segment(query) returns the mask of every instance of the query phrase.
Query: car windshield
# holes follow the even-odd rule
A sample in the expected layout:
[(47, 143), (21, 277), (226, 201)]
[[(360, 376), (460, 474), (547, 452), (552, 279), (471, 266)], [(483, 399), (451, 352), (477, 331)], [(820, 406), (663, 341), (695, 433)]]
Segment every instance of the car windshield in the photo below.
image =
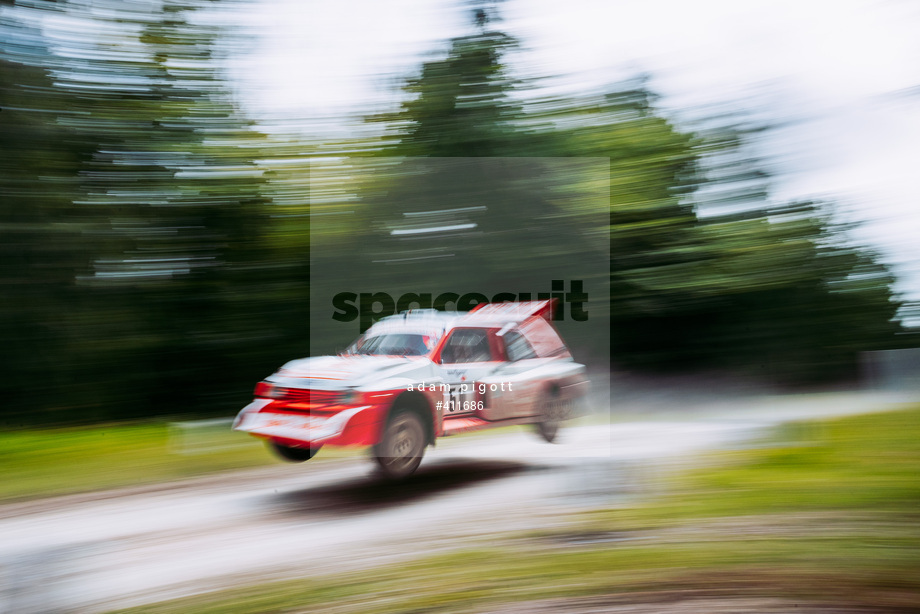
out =
[(405, 333), (387, 333), (365, 338), (360, 338), (345, 351), (349, 354), (372, 355), (394, 355), (419, 356), (427, 354), (433, 347), (436, 339), (428, 335)]

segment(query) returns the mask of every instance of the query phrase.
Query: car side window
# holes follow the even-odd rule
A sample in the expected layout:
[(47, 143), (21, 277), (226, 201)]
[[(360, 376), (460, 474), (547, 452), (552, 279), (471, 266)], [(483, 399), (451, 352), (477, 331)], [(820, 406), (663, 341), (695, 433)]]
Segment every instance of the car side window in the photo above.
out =
[(450, 336), (441, 352), (441, 362), (446, 363), (460, 363), (483, 362), (492, 360), (487, 330), (477, 329), (458, 329)]
[(503, 336), (506, 351), (509, 361), (514, 361), (533, 358), (537, 357), (534, 351), (520, 332), (510, 331)]

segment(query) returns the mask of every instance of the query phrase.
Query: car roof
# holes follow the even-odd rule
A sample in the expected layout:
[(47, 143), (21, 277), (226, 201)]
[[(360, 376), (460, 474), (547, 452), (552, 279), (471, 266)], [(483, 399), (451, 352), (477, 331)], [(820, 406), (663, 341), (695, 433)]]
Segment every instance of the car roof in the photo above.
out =
[(436, 331), (440, 334), (453, 327), (453, 323), (463, 316), (462, 312), (441, 311), (433, 309), (417, 309), (404, 311), (397, 315), (392, 315), (381, 318), (367, 330), (366, 335), (373, 335), (394, 332), (410, 333), (415, 332), (422, 334)]
[(441, 334), (455, 327), (472, 327), (499, 328), (512, 324), (518, 324), (536, 316), (541, 316), (549, 321), (552, 311), (554, 301), (550, 300), (492, 303), (480, 303), (471, 312), (442, 311), (434, 309), (416, 309), (404, 311), (396, 315), (385, 316), (372, 325), (367, 331), (366, 336), (395, 332), (410, 333), (415, 332), (427, 334), (437, 330)]

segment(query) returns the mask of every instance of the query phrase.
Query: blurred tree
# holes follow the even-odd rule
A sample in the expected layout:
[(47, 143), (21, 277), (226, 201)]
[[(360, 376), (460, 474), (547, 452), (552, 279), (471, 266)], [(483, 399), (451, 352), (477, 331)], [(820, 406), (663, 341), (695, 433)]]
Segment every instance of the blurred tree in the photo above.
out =
[(504, 54), (518, 46), (518, 42), (503, 32), (488, 28), (488, 21), (477, 11), (474, 16), (480, 29), (475, 33), (453, 39), (446, 58), (424, 63), (418, 77), (409, 79), (404, 89), (408, 96), (398, 113), (378, 116), (372, 120), (389, 122), (395, 130), (386, 140), (385, 156), (460, 157), (493, 157), (520, 154), (521, 136), (516, 124), (522, 108), (510, 98), (516, 84), (502, 63)]
[(702, 332), (706, 336), (696, 341), (697, 352), (709, 364), (740, 362), (759, 375), (779, 382), (800, 383), (843, 377), (856, 379), (861, 351), (897, 348), (901, 326), (896, 317), (900, 303), (893, 292), (894, 276), (873, 251), (855, 244), (849, 236), (849, 227), (834, 221), (833, 207), (830, 203), (796, 202), (764, 210), (760, 217), (726, 217), (704, 220), (700, 227), (707, 239), (695, 277), (697, 295), (706, 294), (717, 300)]
[[(741, 365), (779, 381), (805, 380), (851, 373), (860, 350), (886, 347), (897, 330), (890, 274), (873, 253), (850, 244), (845, 228), (833, 222), (830, 206), (800, 203), (779, 207), (769, 200), (769, 178), (748, 146), (765, 127), (736, 124), (734, 116), (714, 117), (696, 133), (678, 127), (658, 111), (645, 74), (603, 96), (525, 99), (503, 65), (503, 55), (518, 43), (492, 28), (484, 13), (473, 13), (478, 32), (452, 40), (446, 58), (427, 62), (406, 87), (408, 97), (398, 112), (371, 118), (391, 128), (376, 156), (392, 161), (379, 162), (366, 183), (357, 217), (367, 257), (350, 259), (347, 269), (374, 272), (368, 277), (406, 292), (437, 285), (437, 277), (460, 289), (507, 290), (545, 285), (550, 278), (570, 278), (578, 263), (595, 258), (597, 241), (609, 239), (609, 276), (601, 287), (609, 291), (614, 360), (624, 365), (643, 368), (709, 368)], [(597, 197), (597, 185), (608, 179), (568, 164), (524, 159), (528, 156), (609, 159), (609, 199)], [(576, 345), (590, 346), (590, 339), (572, 339)]]
[[(690, 196), (697, 187), (699, 155), (696, 151), (697, 141), (692, 134), (682, 132), (653, 110), (654, 95), (646, 88), (647, 76), (642, 76), (606, 96), (541, 101), (538, 110), (545, 119), (564, 128), (559, 131), (560, 151), (569, 156), (602, 156), (609, 159), (609, 201), (585, 200), (585, 205), (578, 213), (585, 223), (609, 230), (610, 309), (613, 357), (617, 362), (628, 361), (644, 354), (654, 338), (662, 338), (665, 344), (651, 358), (652, 364), (668, 359), (661, 349), (679, 353), (682, 337), (694, 334), (678, 324), (678, 320), (692, 310), (683, 293), (654, 291), (648, 287), (649, 279), (657, 279), (661, 271), (682, 267), (696, 259), (689, 247), (695, 240), (697, 220)], [(659, 319), (658, 327), (650, 331), (637, 326), (644, 318)], [(676, 325), (667, 331), (659, 326), (668, 323)], [(692, 280), (685, 277), (680, 281), (692, 287)]]
[[(612, 322), (614, 362), (637, 368), (743, 367), (786, 382), (851, 373), (859, 350), (889, 348), (899, 330), (891, 274), (875, 254), (848, 241), (848, 229), (834, 222), (829, 203), (770, 204), (764, 167), (744, 146), (756, 133), (721, 120), (693, 133), (660, 113), (644, 76), (603, 96), (526, 98), (504, 63), (518, 42), (496, 29), (491, 11), (474, 9), (471, 34), (451, 40), (446, 56), (426, 62), (405, 87), (405, 100), (394, 113), (375, 116), (364, 127), (385, 127), (383, 138), (332, 144), (279, 143), (257, 132), (236, 108), (214, 60), (218, 29), (205, 24), (206, 0), (168, 0), (155, 6), (114, 0), (73, 1), (0, 8), (0, 332), (5, 340), (3, 393), (5, 420), (85, 421), (182, 412), (230, 414), (246, 399), (249, 385), (289, 357), (307, 354), (309, 283), (334, 292), (504, 292), (550, 292), (553, 279), (583, 279), (592, 289), (591, 325), (565, 334), (579, 356), (606, 346), (595, 332), (603, 317)], [(323, 352), (343, 344), (318, 326)], [(333, 310), (325, 301), (316, 307), (325, 319)], [(272, 157), (273, 172), (257, 161)]]
[(798, 203), (776, 206), (768, 198), (768, 177), (747, 145), (765, 128), (738, 124), (735, 117), (714, 118), (699, 133), (682, 132), (654, 111), (652, 95), (641, 80), (602, 100), (583, 100), (543, 105), (570, 116), (567, 149), (570, 155), (608, 155), (611, 163), (610, 233), (613, 348), (615, 362), (634, 367), (684, 369), (742, 367), (780, 383), (854, 375), (859, 351), (891, 347), (900, 328), (894, 320), (898, 305), (891, 291), (892, 275), (873, 252), (851, 244), (845, 227), (833, 221), (831, 204)]
[[(73, 45), (69, 52), (77, 60), (58, 74), (59, 86), (71, 95), (81, 114), (67, 123), (77, 134), (98, 145), (82, 173), (82, 207), (98, 220), (91, 267), (77, 279), (90, 291), (83, 324), (88, 347), (95, 348), (86, 381), (99, 381), (101, 373), (109, 373), (108, 399), (99, 400), (134, 416), (189, 410), (232, 412), (245, 396), (248, 382), (264, 374), (267, 364), (254, 371), (247, 361), (258, 364), (257, 342), (271, 336), (272, 326), (260, 315), (259, 280), (267, 256), (261, 239), (267, 218), (263, 170), (255, 162), (266, 142), (238, 112), (217, 69), (212, 49), (219, 30), (195, 18), (206, 2), (167, 0), (156, 12), (131, 14), (117, 3), (102, 8), (98, 2), (85, 10), (100, 21), (112, 20), (113, 28), (100, 27), (98, 36)], [(182, 396), (183, 407), (176, 407), (177, 395)]]
[(3, 351), (0, 355), (0, 396), (3, 400), (0, 426), (20, 424), (23, 420), (48, 407), (50, 398), (63, 402), (76, 376), (69, 361), (62, 358), (71, 349), (70, 327), (75, 296), (74, 271), (85, 262), (87, 243), (81, 234), (87, 223), (72, 206), (77, 187), (76, 172), (88, 152), (58, 120), (69, 114), (65, 100), (55, 88), (47, 68), (53, 56), (40, 28), (45, 12), (56, 9), (51, 3), (36, 3), (29, 6), (0, 6), (0, 337), (3, 341)]
[[(4, 134), (4, 193), (18, 197), (4, 200), (2, 214), (21, 223), (9, 227), (17, 236), (3, 277), (23, 280), (10, 288), (20, 317), (4, 318), (18, 333), (28, 358), (16, 365), (25, 382), (40, 376), (44, 386), (25, 392), (22, 414), (36, 421), (86, 421), (172, 413), (232, 413), (248, 397), (250, 384), (275, 368), (279, 359), (266, 351), (267, 341), (283, 340), (293, 316), (276, 291), (278, 284), (277, 252), (264, 242), (268, 221), (264, 170), (255, 161), (265, 156), (266, 139), (238, 113), (213, 56), (218, 29), (199, 17), (207, 2), (168, 0), (159, 6), (75, 0), (57, 9), (60, 14), (43, 29), (4, 23), (12, 41), (4, 49), (3, 122), (11, 122)], [(30, 48), (27, 63), (7, 59)], [(52, 257), (66, 251), (66, 259), (56, 264)], [(56, 42), (51, 54), (46, 37)]]
[(694, 273), (696, 299), (705, 296), (715, 300), (708, 316), (701, 319), (701, 336), (695, 343), (693, 353), (709, 364), (742, 364), (761, 377), (787, 383), (804, 383), (825, 379), (858, 377), (859, 352), (897, 347), (902, 327), (896, 316), (900, 303), (893, 291), (894, 276), (876, 252), (854, 242), (848, 225), (836, 222), (834, 202), (796, 202), (776, 204), (769, 198), (769, 182), (762, 163), (754, 153), (758, 137), (770, 127), (745, 121), (732, 114), (712, 120), (700, 130), (701, 165), (706, 175), (693, 201), (705, 214), (699, 224), (701, 233), (697, 251), (700, 262)]
[[(568, 182), (561, 164), (557, 166), (538, 156), (550, 154), (545, 133), (530, 130), (521, 103), (516, 101), (521, 85), (509, 76), (503, 56), (517, 46), (516, 40), (495, 28), (485, 8), (472, 10), (472, 33), (452, 39), (445, 57), (424, 63), (418, 76), (406, 81), (405, 98), (398, 111), (369, 118), (388, 127), (381, 146), (371, 158), (356, 158), (366, 172), (356, 221), (363, 238), (362, 256), (338, 260), (340, 270), (355, 271), (396, 295), (406, 292), (475, 292), (489, 298), (502, 291), (510, 294), (550, 292), (552, 280), (583, 278), (585, 269), (606, 271), (606, 245), (585, 240), (586, 227), (580, 226), (562, 206), (578, 192)], [(314, 273), (314, 283), (323, 281)], [(330, 283), (342, 276), (331, 275)]]

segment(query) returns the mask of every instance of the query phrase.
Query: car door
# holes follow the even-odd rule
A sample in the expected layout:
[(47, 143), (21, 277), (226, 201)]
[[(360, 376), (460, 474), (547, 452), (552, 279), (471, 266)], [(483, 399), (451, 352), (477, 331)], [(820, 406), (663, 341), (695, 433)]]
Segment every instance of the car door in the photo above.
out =
[(444, 417), (461, 413), (470, 413), (478, 410), (477, 404), (478, 399), (477, 382), (493, 373), (501, 364), (496, 355), (495, 331), (487, 328), (468, 327), (454, 329), (445, 340), (441, 348), (439, 360), (443, 379), (450, 387), (449, 397), (445, 399)]

